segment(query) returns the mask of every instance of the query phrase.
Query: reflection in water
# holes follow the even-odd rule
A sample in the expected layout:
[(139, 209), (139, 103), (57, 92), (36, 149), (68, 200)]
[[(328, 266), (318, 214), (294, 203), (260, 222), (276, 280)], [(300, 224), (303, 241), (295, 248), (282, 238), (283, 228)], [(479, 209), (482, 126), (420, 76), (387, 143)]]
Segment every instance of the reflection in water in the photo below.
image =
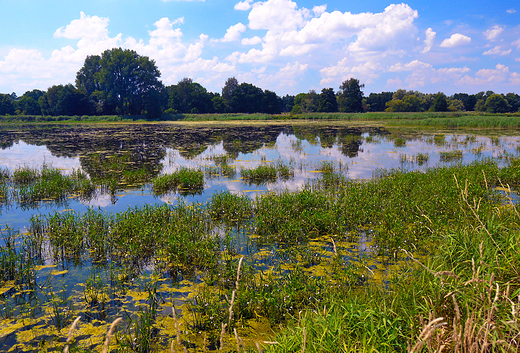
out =
[[(317, 177), (323, 162), (334, 162), (341, 173), (352, 179), (369, 178), (380, 169), (398, 168), (409, 170), (419, 170), (447, 163), (467, 163), (480, 158), (517, 154), (518, 136), (495, 137), (478, 136), (471, 134), (432, 134), (392, 132), (376, 127), (364, 128), (343, 126), (307, 125), (228, 125), (116, 124), (111, 125), (34, 125), (0, 126), (1, 148), (0, 167), (6, 167), (12, 171), (21, 166), (40, 167), (44, 164), (70, 172), (74, 169), (83, 169), (96, 184), (102, 186), (92, 199), (80, 200), (84, 206), (107, 208), (119, 203), (121, 208), (151, 202), (175, 203), (181, 197), (189, 201), (204, 202), (215, 192), (245, 193), (251, 197), (268, 191), (301, 189), (309, 180)], [(160, 174), (172, 173), (181, 167), (200, 169), (206, 174), (203, 193), (192, 193), (182, 190), (156, 198), (147, 183)], [(295, 175), (285, 180), (278, 178), (272, 182), (244, 182), (240, 177), (242, 171), (277, 163), (291, 165)], [(140, 190), (136, 193), (120, 193), (124, 190)]]

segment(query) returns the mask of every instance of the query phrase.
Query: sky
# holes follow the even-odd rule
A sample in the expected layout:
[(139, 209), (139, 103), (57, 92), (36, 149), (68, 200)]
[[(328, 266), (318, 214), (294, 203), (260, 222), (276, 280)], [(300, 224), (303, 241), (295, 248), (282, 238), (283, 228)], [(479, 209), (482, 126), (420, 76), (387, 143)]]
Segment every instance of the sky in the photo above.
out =
[(344, 80), (355, 78), (365, 85), (364, 94), (403, 89), (430, 93), (443, 92), (449, 95), (459, 92), (472, 93), (490, 90), (499, 93), (520, 92), (520, 5), (517, 0), (486, 1), (482, 0), (437, 1), (413, 0), (402, 3), (378, 0), (355, 1), (335, 0), (195, 0), (0, 0), (0, 93), (15, 93), (19, 96), (33, 89), (47, 90), (51, 85), (74, 83), (76, 74), (88, 55), (99, 55), (105, 50), (119, 47), (132, 50), (155, 61), (165, 85), (172, 85), (186, 77), (191, 78), (212, 92), (220, 92), (227, 78), (236, 77), (240, 83), (245, 82), (274, 91), (281, 96), (332, 87), (336, 92)]

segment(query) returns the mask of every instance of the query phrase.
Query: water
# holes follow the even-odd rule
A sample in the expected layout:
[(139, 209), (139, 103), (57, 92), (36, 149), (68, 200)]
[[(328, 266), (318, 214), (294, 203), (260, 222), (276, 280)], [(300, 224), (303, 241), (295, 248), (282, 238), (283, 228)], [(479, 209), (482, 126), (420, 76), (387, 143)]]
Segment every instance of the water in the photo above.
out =
[[(488, 157), (505, 158), (519, 153), (520, 135), (489, 135), (481, 133), (443, 132), (419, 132), (371, 127), (355, 128), (344, 125), (300, 124), (282, 124), (226, 125), (216, 124), (194, 125), (164, 124), (115, 125), (34, 125), (0, 126), (0, 167), (13, 171), (20, 167), (40, 168), (45, 165), (61, 169), (65, 174), (80, 168), (93, 178), (109, 174), (117, 167), (123, 171), (145, 170), (151, 177), (175, 171), (181, 167), (200, 168), (205, 171), (203, 192), (191, 195), (182, 195), (176, 191), (156, 197), (149, 183), (122, 186), (114, 194), (99, 188), (92, 197), (85, 199), (75, 197), (59, 202), (43, 201), (29, 207), (13, 202), (0, 204), (0, 230), (7, 226), (25, 233), (32, 215), (45, 215), (73, 210), (81, 214), (90, 208), (116, 213), (147, 204), (175, 204), (181, 201), (205, 203), (216, 192), (226, 191), (254, 198), (263, 194), (283, 190), (300, 190), (308, 181), (320, 177), (324, 162), (333, 162), (337, 171), (351, 179), (370, 179), (382, 169), (424, 170), (436, 166), (470, 162)], [(39, 286), (50, 285), (56, 291), (61, 290), (64, 296), (76, 298), (72, 301), (81, 301), (85, 281), (97, 270), (92, 264), (54, 263), (48, 259), (39, 271), (37, 281)], [(241, 170), (279, 162), (293, 167), (294, 176), (286, 180), (279, 179), (270, 183), (249, 183), (240, 177)], [(365, 233), (358, 244), (337, 244), (358, 257), (370, 254), (370, 240)], [(229, 165), (237, 170), (234, 177), (215, 176), (208, 172), (225, 155)], [(0, 350), (13, 345), (16, 341), (12, 333), (4, 337), (0, 333)], [(265, 262), (272, 261), (273, 248), (251, 249), (268, 255)], [(45, 298), (45, 290), (40, 290), (40, 300), (51, 309)], [(329, 239), (314, 244), (317, 253)], [(120, 310), (117, 306), (109, 311), (111, 316)], [(143, 270), (148, 274), (154, 269), (152, 265)], [(331, 244), (327, 244), (326, 252), (331, 253)], [(370, 265), (371, 270), (375, 270), (379, 263)], [(189, 287), (197, 285), (196, 281), (185, 285)], [(105, 275), (110, 271), (105, 268), (100, 272)], [(173, 299), (178, 301), (185, 291)], [(116, 165), (106, 162), (112, 160), (117, 161)]]

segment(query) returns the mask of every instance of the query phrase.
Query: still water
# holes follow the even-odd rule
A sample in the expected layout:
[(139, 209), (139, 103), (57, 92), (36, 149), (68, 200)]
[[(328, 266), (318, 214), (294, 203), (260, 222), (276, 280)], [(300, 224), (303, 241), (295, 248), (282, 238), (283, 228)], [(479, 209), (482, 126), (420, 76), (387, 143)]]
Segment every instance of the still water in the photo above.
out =
[[(0, 168), (12, 172), (19, 168), (26, 167), (39, 169), (46, 166), (60, 169), (66, 174), (80, 169), (93, 179), (114, 175), (146, 174), (148, 182), (120, 182), (114, 190), (99, 189), (89, 198), (74, 197), (58, 202), (46, 200), (28, 206), (0, 199), (0, 230), (9, 227), (22, 233), (28, 229), (31, 216), (66, 212), (73, 210), (81, 214), (90, 209), (100, 209), (108, 213), (115, 213), (149, 204), (205, 203), (215, 193), (225, 191), (254, 198), (266, 193), (287, 190), (300, 190), (310, 181), (320, 177), (324, 164), (333, 165), (336, 171), (353, 180), (374, 178), (385, 169), (422, 170), (438, 166), (465, 163), (491, 157), (500, 160), (520, 154), (520, 133), (496, 135), (477, 132), (445, 131), (441, 132), (388, 129), (376, 127), (350, 127), (345, 125), (299, 124), (265, 124), (241, 125), (203, 124), (199, 125), (173, 124), (81, 125), (32, 125), (0, 126)], [(24, 302), (16, 303), (16, 293), (9, 297), (14, 287), (0, 288), (2, 325), (8, 330), (0, 335), (0, 351), (5, 351), (17, 344), (33, 347), (49, 332), (43, 330), (52, 321), (46, 313), (51, 311), (56, 295), (64, 296), (62, 307), (76, 305), (86, 298), (85, 284), (99, 273), (112, 275), (113, 268), (96, 269), (92, 263), (74, 264), (55, 264), (50, 258), (37, 268), (36, 304)], [(181, 167), (200, 169), (204, 172), (204, 188), (195, 192), (171, 192), (165, 195), (155, 195), (149, 182), (153, 177), (177, 171)], [(253, 182), (245, 180), (240, 173), (244, 170), (272, 164), (289, 165), (295, 174), (291, 177), (268, 182)], [(368, 234), (361, 234), (359, 243), (340, 245), (360, 258), (371, 249)], [(34, 320), (22, 326), (8, 315), (7, 304), (13, 305), (11, 314), (25, 312), (24, 305), (38, 311)], [(113, 303), (124, 303), (113, 298), (107, 321), (120, 314), (121, 308)], [(267, 247), (255, 249), (256, 253), (269, 258), (275, 249)], [(389, 264), (376, 262), (369, 264), (369, 271), (384, 270)], [(224, 164), (234, 172), (224, 175), (215, 171)], [(315, 247), (331, 253), (333, 248), (319, 241)], [(189, 289), (171, 296), (180, 303), (180, 299)], [(105, 322), (93, 324), (92, 333)], [(171, 293), (173, 285), (163, 289), (163, 293)], [(154, 269), (147, 267), (143, 272), (149, 274)], [(88, 313), (81, 311), (85, 322)], [(185, 286), (198, 285), (196, 280)], [(138, 284), (131, 284), (130, 289), (138, 288)], [(33, 336), (26, 338), (28, 331)]]
[[(344, 126), (306, 125), (202, 125), (142, 124), (138, 125), (20, 126), (0, 126), (0, 167), (12, 171), (21, 167), (40, 168), (44, 165), (60, 169), (66, 173), (81, 169), (91, 176), (111, 173), (109, 168), (93, 160), (125, 156), (126, 164), (122, 169), (145, 170), (153, 176), (173, 172), (182, 167), (206, 170), (204, 190), (196, 195), (182, 195), (175, 193), (154, 197), (149, 184), (132, 185), (120, 188), (116, 193), (98, 191), (92, 198), (80, 200), (76, 199), (57, 205), (47, 202), (41, 203), (37, 210), (20, 209), (15, 203), (1, 210), (0, 223), (21, 227), (33, 212), (43, 213), (68, 208), (80, 211), (90, 207), (100, 207), (111, 212), (118, 212), (129, 207), (152, 203), (164, 203), (175, 204), (180, 198), (190, 202), (204, 202), (216, 192), (227, 191), (237, 194), (245, 194), (253, 198), (262, 193), (279, 190), (300, 190), (309, 180), (319, 176), (319, 171), (324, 162), (333, 162), (339, 172), (352, 179), (367, 179), (377, 175), (378, 170), (389, 169), (422, 170), (436, 166), (470, 162), (487, 157), (503, 157), (519, 154), (520, 135), (487, 135), (479, 133), (441, 132), (416, 132), (369, 127), (361, 128)], [(240, 171), (280, 162), (292, 167), (295, 175), (287, 180), (256, 184), (248, 183), (240, 177)], [(231, 176), (216, 176), (211, 172), (218, 162), (218, 158), (225, 158), (227, 164), (237, 172)]]

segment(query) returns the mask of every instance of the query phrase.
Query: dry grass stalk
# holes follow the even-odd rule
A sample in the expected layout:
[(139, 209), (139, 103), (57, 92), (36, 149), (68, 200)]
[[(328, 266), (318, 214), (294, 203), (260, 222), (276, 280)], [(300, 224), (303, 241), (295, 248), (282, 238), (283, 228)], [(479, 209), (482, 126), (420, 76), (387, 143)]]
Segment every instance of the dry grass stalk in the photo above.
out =
[(423, 329), (421, 333), (418, 338), (418, 340), (414, 346), (409, 353), (420, 352), (423, 346), (432, 338), (435, 331), (440, 327), (447, 325), (443, 317), (440, 317), (430, 321)]
[(224, 346), (224, 337), (226, 330), (227, 324), (223, 323), (222, 322), (222, 326), (220, 338), (220, 346), (219, 350), (222, 351)]
[(74, 321), (69, 330), (68, 335), (66, 342), (66, 346), (64, 349), (63, 353), (68, 353), (69, 349), (69, 345), (72, 339), (72, 334), (76, 327), (78, 323), (81, 318), (81, 316), (78, 316)]
[(262, 351), (259, 343), (257, 342), (259, 341), (255, 341), (255, 345), (257, 349), (258, 353), (262, 353)]
[(333, 249), (334, 253), (336, 256), (338, 255), (337, 250), (336, 244), (333, 238), (331, 238), (331, 241), (333, 245)]
[[(172, 304), (172, 315), (174, 319), (176, 331), (177, 331), (177, 336), (176, 340), (178, 345), (183, 348), (184, 352), (186, 352), (187, 351), (186, 347), (182, 344), (181, 337), (181, 333), (175, 308)], [(172, 340), (171, 347), (171, 352), (174, 353), (175, 353), (175, 351), (174, 344), (175, 342), (176, 341)]]
[(306, 348), (306, 344), (307, 336), (306, 329), (307, 328), (303, 327), (303, 336), (302, 349), (302, 353), (305, 353)]
[(117, 318), (111, 325), (109, 329), (105, 340), (104, 347), (102, 353), (107, 353), (109, 349), (109, 343), (114, 331), (117, 324), (122, 321), (122, 318)]

